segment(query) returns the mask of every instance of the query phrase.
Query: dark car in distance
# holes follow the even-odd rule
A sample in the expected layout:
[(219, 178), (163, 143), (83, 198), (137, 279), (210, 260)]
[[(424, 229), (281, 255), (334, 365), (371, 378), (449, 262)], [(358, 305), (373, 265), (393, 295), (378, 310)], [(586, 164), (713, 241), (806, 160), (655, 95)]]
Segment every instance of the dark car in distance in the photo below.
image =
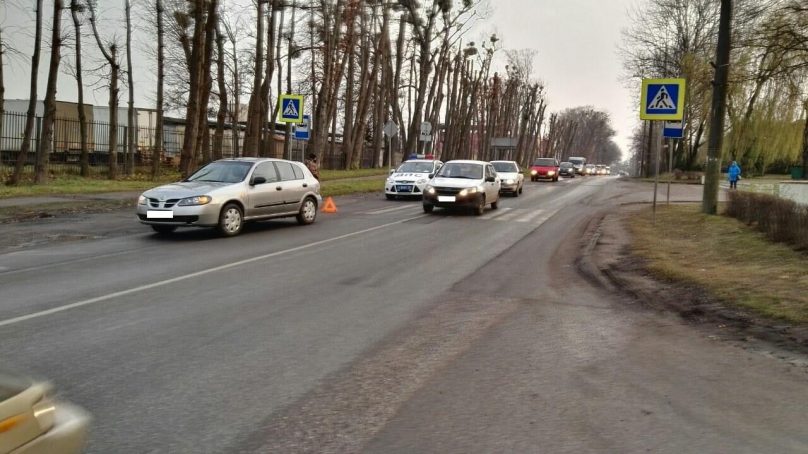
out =
[(559, 167), (559, 176), (564, 177), (574, 178), (575, 176), (576, 170), (572, 162), (562, 162)]

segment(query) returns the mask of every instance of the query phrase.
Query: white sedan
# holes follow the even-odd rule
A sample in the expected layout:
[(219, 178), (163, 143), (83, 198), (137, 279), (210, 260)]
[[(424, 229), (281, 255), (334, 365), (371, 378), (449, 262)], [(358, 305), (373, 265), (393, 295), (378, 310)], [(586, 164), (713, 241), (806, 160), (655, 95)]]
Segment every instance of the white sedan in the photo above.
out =
[(390, 200), (400, 197), (421, 197), (424, 189), (429, 180), (441, 167), (444, 164), (438, 160), (414, 159), (403, 163), (389, 175), (385, 183), (385, 197)]
[(491, 161), (501, 181), (501, 186), (500, 193), (509, 193), (516, 197), (523, 192), (524, 175), (518, 164), (514, 161)]

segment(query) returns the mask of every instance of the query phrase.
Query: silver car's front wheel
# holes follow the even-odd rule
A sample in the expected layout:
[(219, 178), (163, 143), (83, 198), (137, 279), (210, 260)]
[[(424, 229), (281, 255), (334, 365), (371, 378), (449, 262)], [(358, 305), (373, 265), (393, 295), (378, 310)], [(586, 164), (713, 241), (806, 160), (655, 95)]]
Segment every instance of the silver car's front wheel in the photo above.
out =
[(317, 203), (311, 198), (309, 197), (304, 200), (302, 204), (299, 212), (297, 216), (297, 220), (299, 224), (306, 225), (313, 223), (315, 221), (317, 213)]
[(220, 214), (218, 229), (220, 233), (226, 236), (234, 236), (239, 234), (243, 227), (243, 215), (242, 211), (238, 205), (230, 203), (230, 204), (225, 205)]

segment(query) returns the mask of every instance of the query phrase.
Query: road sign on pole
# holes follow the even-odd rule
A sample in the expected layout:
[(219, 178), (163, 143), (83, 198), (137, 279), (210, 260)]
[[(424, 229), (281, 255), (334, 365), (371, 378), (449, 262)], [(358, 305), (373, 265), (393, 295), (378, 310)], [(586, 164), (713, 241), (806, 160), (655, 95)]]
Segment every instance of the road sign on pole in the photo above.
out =
[(666, 121), (663, 130), (663, 138), (676, 138), (680, 139), (683, 138), (683, 121)]
[(390, 120), (386, 122), (384, 126), (383, 131), (386, 136), (390, 138), (394, 137), (398, 132), (398, 126), (394, 121)]
[(432, 142), (431, 130), (432, 132), (432, 124), (427, 121), (423, 121), (420, 126), (420, 130), (419, 141), (426, 142)]
[(295, 127), (295, 139), (300, 140), (306, 141), (310, 139), (310, 127), (311, 119), (310, 115), (304, 115), (302, 123), (296, 124)]
[(643, 120), (682, 120), (684, 115), (685, 93), (685, 79), (643, 79), (642, 84), (640, 112), (640, 118)]
[(303, 95), (289, 94), (281, 94), (278, 99), (279, 105), (279, 116), (278, 121), (286, 123), (303, 123), (303, 117), (304, 99)]

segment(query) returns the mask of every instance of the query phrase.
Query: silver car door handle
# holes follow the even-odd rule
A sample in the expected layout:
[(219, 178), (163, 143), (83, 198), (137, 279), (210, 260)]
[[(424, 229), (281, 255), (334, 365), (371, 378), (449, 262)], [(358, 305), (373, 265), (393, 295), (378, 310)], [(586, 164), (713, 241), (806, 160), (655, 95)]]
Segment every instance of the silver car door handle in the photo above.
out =
[(307, 185), (309, 184), (305, 183), (301, 186), (305, 188), (309, 186)]
[(277, 191), (281, 191), (282, 189), (282, 187), (281, 186), (277, 186), (276, 189)]

